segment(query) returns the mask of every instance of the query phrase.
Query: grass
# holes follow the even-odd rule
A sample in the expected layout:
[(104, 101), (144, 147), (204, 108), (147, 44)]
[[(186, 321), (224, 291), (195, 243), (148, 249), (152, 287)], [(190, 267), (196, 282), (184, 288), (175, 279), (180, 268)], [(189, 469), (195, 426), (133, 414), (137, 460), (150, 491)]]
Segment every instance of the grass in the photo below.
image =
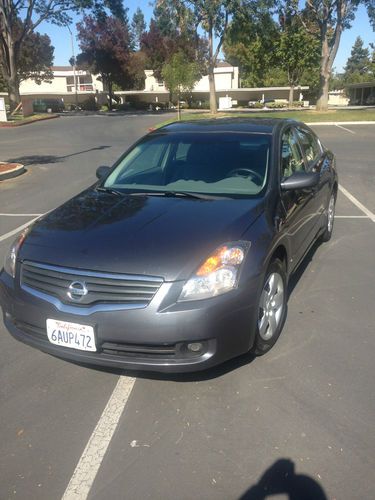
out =
[[(370, 109), (330, 110), (324, 112), (318, 112), (314, 110), (279, 111), (248, 111), (244, 112), (238, 111), (222, 112), (218, 112), (216, 117), (205, 111), (199, 112), (184, 112), (182, 115), (182, 121), (206, 119), (229, 117), (249, 118), (256, 117), (281, 118), (291, 118), (300, 121), (309, 123), (316, 122), (334, 122), (357, 121), (375, 121), (375, 108)], [(177, 120), (177, 114), (176, 117), (162, 122), (155, 125), (155, 129), (161, 127)]]
[(20, 126), (26, 124), (32, 123), (38, 121), (49, 119), (57, 117), (59, 115), (51, 114), (34, 114), (27, 117), (23, 117), (22, 115), (16, 115), (8, 117), (8, 121), (6, 122), (0, 122), (0, 127), (10, 127), (15, 126), (13, 127)]

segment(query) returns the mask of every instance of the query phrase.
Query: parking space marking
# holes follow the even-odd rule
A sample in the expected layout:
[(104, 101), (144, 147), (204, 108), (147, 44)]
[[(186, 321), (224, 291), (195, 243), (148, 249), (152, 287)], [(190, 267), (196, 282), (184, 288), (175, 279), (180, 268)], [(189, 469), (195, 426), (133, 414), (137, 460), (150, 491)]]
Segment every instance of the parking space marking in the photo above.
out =
[(335, 126), (339, 128), (344, 130), (353, 134), (355, 134), (357, 133), (353, 131), (336, 123)]
[(30, 214), (21, 213), (23, 214), (16, 213), (18, 214), (12, 213), (0, 213), (0, 216), (7, 217), (34, 217), (43, 215), (44, 214), (40, 214), (34, 213), (32, 214), (28, 213)]
[(39, 218), (40, 217), (35, 217), (35, 218), (20, 226), (19, 226), (13, 230), (0, 236), (0, 242), (1, 242), (15, 235), (20, 232), (24, 229), (26, 228)]
[(368, 209), (348, 191), (340, 184), (339, 186), (339, 190), (358, 208), (364, 213), (375, 223), (375, 214), (373, 213)]
[(88, 496), (103, 459), (127, 402), (133, 388), (136, 379), (121, 375), (98, 422), (82, 454), (61, 500), (85, 500)]
[(368, 219), (370, 218), (366, 215), (357, 215), (349, 216), (351, 215), (346, 215), (338, 216), (340, 215), (335, 215), (335, 220), (336, 218), (345, 219)]

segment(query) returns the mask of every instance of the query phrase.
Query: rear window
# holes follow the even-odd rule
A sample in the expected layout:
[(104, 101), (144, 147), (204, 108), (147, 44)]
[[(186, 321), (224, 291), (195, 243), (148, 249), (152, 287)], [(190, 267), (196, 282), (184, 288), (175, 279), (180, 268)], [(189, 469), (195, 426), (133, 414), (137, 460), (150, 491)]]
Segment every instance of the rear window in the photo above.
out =
[(164, 134), (148, 136), (134, 147), (121, 161), (106, 181), (105, 186), (118, 189), (197, 192), (198, 193), (232, 195), (255, 195), (261, 192), (266, 185), (268, 176), (270, 146), (271, 136), (262, 134), (216, 133), (182, 133), (180, 134)]

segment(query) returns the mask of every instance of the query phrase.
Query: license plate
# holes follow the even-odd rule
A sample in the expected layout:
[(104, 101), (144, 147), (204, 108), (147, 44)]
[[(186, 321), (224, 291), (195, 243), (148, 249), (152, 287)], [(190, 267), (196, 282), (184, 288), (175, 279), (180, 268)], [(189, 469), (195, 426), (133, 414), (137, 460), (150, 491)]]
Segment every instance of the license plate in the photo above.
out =
[(88, 351), (96, 351), (94, 330), (92, 326), (73, 323), (51, 319), (47, 319), (46, 325), (48, 338), (51, 343), (57, 345), (81, 350)]

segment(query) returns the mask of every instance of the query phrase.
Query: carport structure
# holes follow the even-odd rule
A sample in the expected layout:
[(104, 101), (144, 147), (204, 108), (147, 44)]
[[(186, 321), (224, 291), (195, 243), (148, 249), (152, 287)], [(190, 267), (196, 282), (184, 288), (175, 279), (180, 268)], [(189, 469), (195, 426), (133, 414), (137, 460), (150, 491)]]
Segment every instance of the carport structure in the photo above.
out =
[(347, 85), (347, 89), (349, 94), (350, 100), (350, 105), (375, 105), (375, 80), (374, 82), (356, 83)]

